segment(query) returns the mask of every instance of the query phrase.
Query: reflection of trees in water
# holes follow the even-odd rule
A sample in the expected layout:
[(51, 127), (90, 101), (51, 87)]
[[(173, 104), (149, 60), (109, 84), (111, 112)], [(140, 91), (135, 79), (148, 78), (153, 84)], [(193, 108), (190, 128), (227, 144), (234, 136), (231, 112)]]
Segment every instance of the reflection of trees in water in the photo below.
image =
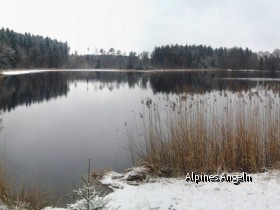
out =
[(91, 83), (98, 85), (97, 89), (102, 89), (106, 87), (110, 90), (118, 89), (127, 86), (131, 88), (139, 87), (145, 89), (149, 87), (156, 93), (158, 92), (165, 93), (179, 93), (183, 92), (204, 93), (213, 90), (246, 91), (259, 86), (265, 86), (278, 92), (280, 89), (280, 83), (263, 81), (227, 80), (219, 79), (222, 78), (254, 78), (265, 77), (263, 78), (279, 77), (279, 73), (264, 72), (244, 72), (234, 71), (230, 72), (222, 71), (198, 71), (194, 72), (55, 72), (32, 74), (13, 76), (8, 76), (0, 78), (0, 110), (10, 110), (18, 105), (24, 104), (29, 105), (35, 102), (39, 102), (66, 95), (69, 90), (69, 84), (72, 83), (84, 82)]
[(5, 77), (1, 80), (0, 85), (0, 109), (9, 111), (14, 108), (18, 105), (29, 105), (35, 102), (40, 102), (46, 100), (50, 100), (51, 98), (55, 98), (61, 96), (66, 95), (68, 90), (67, 80), (64, 79), (62, 75), (57, 75), (49, 73), (43, 74), (29, 74), (17, 76), (11, 76)]
[(137, 85), (138, 85), (142, 88), (147, 88), (148, 81), (147, 76), (148, 76), (146, 73), (142, 72), (72, 72), (67, 74), (68, 80), (77, 82), (77, 81), (98, 82), (102, 83), (104, 87), (106, 87), (110, 88), (112, 84), (116, 84), (113, 86), (119, 87), (128, 84), (129, 88), (133, 88)]
[(106, 87), (112, 90), (120, 87), (126, 85), (133, 89), (136, 85), (142, 88), (147, 88), (148, 79), (145, 79), (145, 75), (140, 72), (50, 72), (48, 73), (26, 74), (25, 75), (11, 76), (2, 77), (0, 81), (0, 109), (5, 111), (7, 110), (9, 111), (19, 105), (29, 105), (33, 103), (51, 99), (66, 95), (69, 90), (69, 83), (85, 82), (89, 82), (102, 84), (102, 87)]
[(247, 91), (253, 88), (260, 86), (275, 90), (280, 90), (280, 82), (259, 81), (243, 80), (228, 80), (224, 78), (273, 78), (278, 76), (279, 79), (279, 74), (272, 77), (271, 72), (248, 72), (242, 71), (238, 72), (234, 71), (200, 71), (198, 72), (164, 72), (160, 74), (156, 73), (151, 75), (150, 81), (151, 87), (154, 93), (160, 92), (171, 93), (192, 92), (197, 93), (202, 93), (209, 92), (213, 90), (218, 90), (222, 91), (226, 90), (233, 91)]

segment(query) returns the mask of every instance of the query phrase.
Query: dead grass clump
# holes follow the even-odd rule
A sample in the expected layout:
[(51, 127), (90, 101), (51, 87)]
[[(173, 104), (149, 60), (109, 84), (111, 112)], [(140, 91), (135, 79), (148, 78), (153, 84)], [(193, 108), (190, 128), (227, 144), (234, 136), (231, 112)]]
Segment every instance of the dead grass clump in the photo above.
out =
[(42, 209), (47, 206), (46, 197), (46, 195), (41, 192), (36, 186), (30, 187), (27, 189), (21, 188), (23, 189), (14, 189), (11, 184), (11, 181), (8, 180), (6, 174), (4, 167), (3, 168), (1, 164), (0, 169), (0, 203), (2, 203), (7, 206), (11, 208), (26, 209), (32, 209), (37, 210)]

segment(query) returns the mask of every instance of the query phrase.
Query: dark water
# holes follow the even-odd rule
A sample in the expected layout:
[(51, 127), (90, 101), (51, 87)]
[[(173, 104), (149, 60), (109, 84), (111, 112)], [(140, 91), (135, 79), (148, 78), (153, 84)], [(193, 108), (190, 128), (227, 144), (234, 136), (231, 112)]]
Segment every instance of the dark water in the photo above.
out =
[(81, 175), (86, 174), (88, 158), (91, 158), (93, 168), (97, 169), (108, 168), (118, 171), (122, 171), (133, 164), (127, 148), (126, 129), (135, 123), (143, 109), (141, 101), (150, 98), (154, 100), (166, 96), (170, 97), (182, 93), (201, 95), (215, 91), (234, 93), (243, 92), (258, 88), (264, 88), (275, 93), (280, 94), (279, 72), (237, 71), (159, 72), (102, 72), (49, 72), (0, 77), (0, 108), (3, 128), (0, 133), (0, 144), (1, 158), (7, 167), (9, 173), (17, 180), (24, 183), (34, 183), (55, 194), (63, 195), (70, 192), (73, 187), (72, 183), (78, 183)]

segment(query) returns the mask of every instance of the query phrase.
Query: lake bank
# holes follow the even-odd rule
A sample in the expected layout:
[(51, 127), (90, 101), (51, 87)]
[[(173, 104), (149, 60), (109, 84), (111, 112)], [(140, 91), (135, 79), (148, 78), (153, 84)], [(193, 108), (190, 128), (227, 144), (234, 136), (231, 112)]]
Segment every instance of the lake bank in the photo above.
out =
[(113, 179), (114, 174), (109, 174), (104, 177), (103, 183), (109, 183), (118, 186), (119, 189), (115, 189), (115, 191), (107, 196), (111, 200), (109, 206), (115, 208), (120, 207), (119, 209), (187, 209), (250, 209), (278, 209), (280, 202), (279, 196), (280, 180), (280, 175), (279, 171), (271, 171), (266, 173), (256, 174), (250, 174), (254, 180), (248, 183), (246, 182), (236, 185), (226, 182), (205, 183), (201, 182), (197, 184), (192, 182), (186, 182), (185, 177), (175, 178), (151, 178), (147, 183), (143, 183), (136, 186), (130, 185), (121, 179)]
[[(222, 182), (201, 182), (197, 183), (185, 180), (185, 176), (174, 178), (168, 178), (160, 177), (147, 173), (148, 169), (144, 167), (136, 167), (124, 173), (109, 172), (103, 176), (100, 182), (114, 190), (103, 198), (110, 200), (107, 205), (108, 209), (115, 209), (124, 210), (129, 209), (133, 210), (140, 209), (146, 210), (155, 209), (218, 209), (258, 209), (260, 210), (265, 209), (274, 210), (278, 209), (280, 202), (279, 194), (280, 182), (280, 170), (270, 170), (264, 173), (246, 174), (252, 177), (252, 182), (242, 182), (236, 186), (233, 182), (224, 181)], [(69, 204), (68, 208), (47, 207), (43, 210), (57, 210), (76, 209), (81, 208), (81, 199), (73, 204)], [(145, 178), (132, 181), (128, 181), (129, 177), (136, 177), (137, 173), (141, 178), (145, 173)], [(228, 176), (237, 175), (241, 173), (227, 173)], [(222, 176), (222, 171), (216, 174)]]

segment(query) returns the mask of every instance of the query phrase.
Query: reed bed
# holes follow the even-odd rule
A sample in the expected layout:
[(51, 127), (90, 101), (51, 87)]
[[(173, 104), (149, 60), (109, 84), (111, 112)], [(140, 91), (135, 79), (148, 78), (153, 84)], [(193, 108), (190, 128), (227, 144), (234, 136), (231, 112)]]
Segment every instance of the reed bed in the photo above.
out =
[(242, 91), (234, 93), (226, 91), (214, 91), (209, 93), (197, 94), (184, 94), (178, 95), (162, 96), (154, 102), (151, 98), (143, 99), (143, 113), (139, 114), (141, 123), (137, 122), (138, 127), (129, 133), (129, 145), (134, 161), (150, 165), (159, 170), (164, 169), (176, 174), (185, 174), (192, 171), (199, 173), (216, 173), (220, 171), (233, 172), (260, 172), (271, 168), (275, 168), (279, 167), (280, 159), (280, 105), (279, 94), (266, 89), (258, 89), (245, 92)]

